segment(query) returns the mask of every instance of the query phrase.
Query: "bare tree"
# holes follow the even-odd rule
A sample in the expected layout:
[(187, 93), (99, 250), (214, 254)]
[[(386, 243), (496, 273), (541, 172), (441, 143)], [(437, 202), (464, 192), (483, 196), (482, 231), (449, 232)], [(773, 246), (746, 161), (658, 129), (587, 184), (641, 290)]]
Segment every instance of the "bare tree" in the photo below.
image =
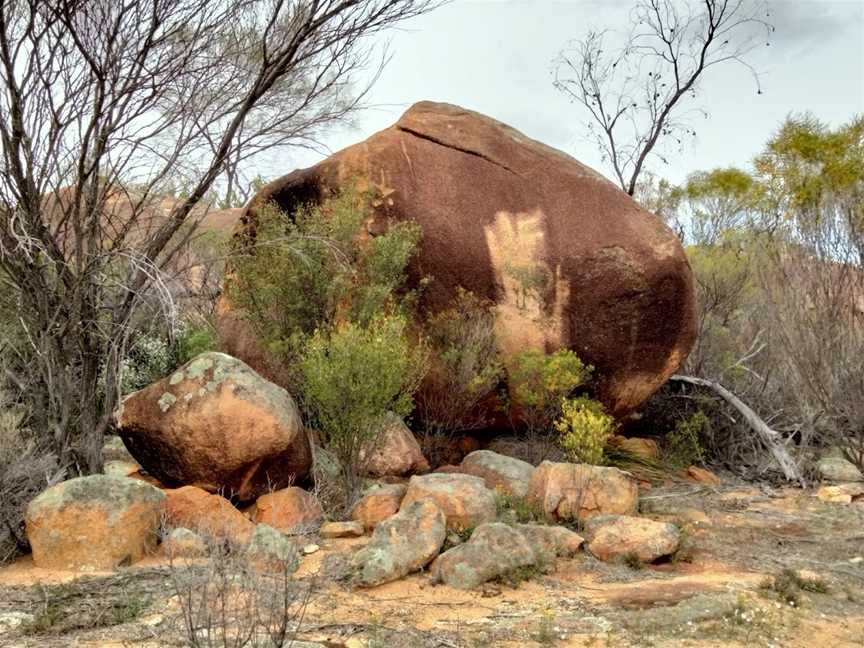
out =
[(667, 140), (673, 140), (680, 147), (697, 133), (690, 124), (695, 110), (686, 106), (698, 97), (701, 82), (707, 70), (722, 63), (736, 63), (743, 66), (752, 74), (760, 94), (758, 74), (746, 57), (757, 47), (763, 45), (773, 29), (769, 23), (770, 15), (763, 2), (748, 0), (640, 0), (631, 12), (632, 30), (619, 50), (607, 44), (609, 33), (605, 31), (589, 31), (586, 37), (560, 52), (554, 63), (554, 87), (587, 110), (589, 132), (622, 189), (632, 196), (636, 192), (639, 179), (651, 154), (666, 162), (662, 151)]
[[(356, 73), (374, 60), (368, 37), (400, 21), (433, 9), (441, 0), (44, 0), (0, 0), (0, 165), (0, 278), (4, 298), (15, 305), (11, 315), (18, 325), (17, 370), (9, 372), (29, 404), (34, 428), (45, 434), (65, 467), (82, 474), (101, 468), (101, 441), (118, 398), (118, 367), (130, 334), (130, 324), (145, 304), (156, 300), (170, 319), (175, 309), (163, 277), (203, 215), (202, 200), (221, 178), (237, 178), (236, 168), (260, 152), (280, 146), (312, 146), (323, 128), (347, 117), (363, 95), (352, 88)], [(157, 200), (164, 186), (178, 181), (191, 189), (186, 196), (164, 209)]]

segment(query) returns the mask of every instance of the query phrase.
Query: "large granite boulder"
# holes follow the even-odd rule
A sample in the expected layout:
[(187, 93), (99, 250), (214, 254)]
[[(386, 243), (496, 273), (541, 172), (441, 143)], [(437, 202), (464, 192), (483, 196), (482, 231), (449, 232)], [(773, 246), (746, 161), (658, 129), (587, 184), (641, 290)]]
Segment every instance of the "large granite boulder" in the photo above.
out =
[(124, 398), (116, 416), (120, 435), (132, 455), (146, 471), (168, 486), (194, 485), (210, 492), (220, 492), (245, 501), (290, 484), (307, 473), (311, 463), (311, 453), (298, 408), (287, 391), (261, 377), (242, 361), (221, 353), (209, 352), (200, 355), (165, 378)]
[(527, 494), (529, 482), (534, 471), (534, 466), (524, 461), (488, 450), (477, 450), (467, 455), (461, 463), (460, 467), (463, 473), (483, 478), (488, 487), (506, 494), (522, 498)]
[(164, 504), (166, 497), (160, 490), (139, 480), (105, 475), (94, 475), (71, 479), (51, 487), (31, 501), (25, 512), (26, 531), (33, 553), (33, 560), (36, 567), (59, 570), (86, 571), (108, 570), (137, 561), (155, 548)]
[(485, 482), (479, 477), (455, 473), (433, 473), (427, 475), (411, 477), (406, 493), (401, 503), (400, 510), (404, 510), (417, 501), (427, 499), (433, 501), (445, 516), (447, 530), (464, 531), (495, 520), (497, 513), (497, 505), (494, 492), (486, 487)]
[[(484, 115), (448, 104), (422, 102), (414, 105), (392, 126), (310, 168), (295, 171), (266, 185), (251, 202), (240, 222), (238, 234), (253, 236), (257, 212), (265, 204), (274, 203), (290, 214), (299, 204), (320, 201), (351, 182), (376, 190), (375, 213), (367, 228), (372, 236), (384, 230), (390, 220), (414, 219), (422, 228), (421, 248), (410, 269), (412, 283), (428, 276), (434, 280), (423, 290), (421, 308), (431, 314), (451, 305), (460, 286), (496, 303), (498, 339), (505, 353), (570, 347), (596, 368), (597, 394), (615, 416), (637, 409), (677, 369), (693, 345), (695, 330), (693, 276), (676, 234), (609, 181), (576, 160)], [(241, 316), (224, 300), (219, 307), (219, 330), (222, 347), (263, 371), (263, 358)], [(490, 416), (496, 404), (489, 403)]]

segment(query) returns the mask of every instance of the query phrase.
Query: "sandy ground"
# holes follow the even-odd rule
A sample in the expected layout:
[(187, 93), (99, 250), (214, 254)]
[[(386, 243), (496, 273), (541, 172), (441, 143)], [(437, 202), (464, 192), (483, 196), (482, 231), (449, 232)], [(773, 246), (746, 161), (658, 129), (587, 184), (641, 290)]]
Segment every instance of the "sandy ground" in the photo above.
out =
[[(317, 541), (322, 549), (306, 557), (294, 578), (312, 591), (301, 626), (300, 638), (332, 648), (394, 648), (515, 646), (687, 646), (864, 647), (864, 504), (827, 504), (798, 489), (773, 490), (748, 487), (708, 487), (679, 484), (650, 490), (641, 503), (643, 515), (677, 522), (686, 530), (687, 560), (635, 569), (622, 565), (601, 563), (586, 554), (558, 562), (547, 572), (520, 583), (489, 583), (477, 591), (463, 592), (434, 582), (422, 573), (377, 588), (360, 590), (327, 579), (322, 566), (333, 554), (348, 554), (364, 544), (366, 539)], [(170, 566), (155, 556), (119, 573), (81, 575), (40, 570), (26, 557), (0, 570), (0, 646), (66, 646), (95, 647), (191, 645), (184, 637)], [(765, 585), (786, 567), (819, 579), (828, 590), (824, 592), (795, 591), (793, 604)], [(95, 614), (112, 602), (111, 614)], [(10, 617), (24, 619), (19, 626)]]

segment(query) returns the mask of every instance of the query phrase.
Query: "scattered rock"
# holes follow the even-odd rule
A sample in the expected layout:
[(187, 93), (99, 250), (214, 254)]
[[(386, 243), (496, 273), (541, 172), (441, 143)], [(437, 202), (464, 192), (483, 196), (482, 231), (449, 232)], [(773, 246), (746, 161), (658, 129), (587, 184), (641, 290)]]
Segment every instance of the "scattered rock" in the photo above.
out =
[(341, 522), (327, 522), (321, 525), (319, 531), (319, 535), (323, 538), (330, 539), (356, 537), (360, 537), (364, 535), (364, 525), (356, 521), (345, 521)]
[(544, 461), (535, 470), (530, 480), (527, 501), (537, 506), (547, 514), (563, 520), (572, 519), (586, 520), (597, 515), (631, 515), (636, 513), (638, 502), (638, 487), (636, 482), (629, 474), (615, 468), (593, 466), (585, 464), (560, 463)]
[(362, 449), (360, 453), (360, 458), (368, 475), (375, 477), (394, 476), (402, 476), (411, 473), (428, 471), (430, 467), (423, 455), (416, 439), (411, 431), (399, 417), (389, 412), (382, 424), (381, 430), (370, 447)]
[(441, 554), (432, 564), (430, 570), (434, 578), (458, 589), (473, 589), (488, 581), (506, 574), (518, 568), (531, 566), (537, 564), (538, 556), (523, 533), (506, 524), (496, 522), (479, 525), (468, 541)]
[(848, 484), (842, 484), (831, 486), (822, 486), (817, 490), (816, 495), (820, 500), (831, 503), (849, 504), (859, 500), (864, 500), (864, 483), (852, 483)]
[(138, 480), (104, 475), (93, 475), (69, 480), (51, 487), (31, 501), (25, 512), (26, 531), (33, 553), (33, 561), (38, 568), (80, 571), (110, 570), (136, 561), (155, 548), (162, 509), (166, 499), (163, 492)]
[(280, 572), (284, 570), (290, 573), (296, 571), (300, 563), (300, 554), (294, 543), (280, 531), (266, 524), (261, 523), (256, 526), (247, 550), (247, 555), (252, 563), (260, 568)]
[(674, 524), (654, 521), (649, 519), (622, 515), (595, 516), (587, 523), (588, 551), (602, 561), (610, 561), (634, 555), (643, 563), (651, 563), (662, 557), (671, 555), (678, 549), (680, 538), (680, 531)]
[(495, 519), (497, 510), (494, 493), (487, 488), (483, 479), (469, 475), (444, 473), (435, 473), (421, 476), (415, 476), (410, 479), (405, 497), (401, 505), (402, 509), (419, 500), (427, 498), (433, 501), (445, 516), (447, 528), (458, 531), (470, 529)]
[[(266, 185), (252, 200), (238, 227), (247, 235), (254, 231), (259, 207), (272, 202), (290, 213), (297, 204), (320, 201), (352, 180), (380, 189), (368, 227), (373, 234), (394, 220), (414, 220), (424, 232), (412, 277), (431, 276), (434, 280), (424, 291), (424, 311), (432, 315), (451, 306), (460, 286), (495, 302), (497, 336), (506, 355), (531, 349), (551, 351), (572, 344), (582, 360), (595, 366), (597, 394), (615, 417), (636, 409), (668, 379), (691, 349), (696, 333), (693, 280), (684, 250), (674, 232), (604, 177), (572, 158), (482, 114), (444, 103), (423, 102), (413, 105), (397, 123), (307, 169), (297, 170)], [(251, 335), (222, 325), (231, 309), (220, 308), (217, 328), (224, 348), (245, 359)], [(478, 415), (501, 415), (491, 398)], [(540, 285), (526, 294), (523, 283), (526, 272)], [(573, 323), (578, 322), (578, 335), (573, 335)]]
[(852, 463), (846, 459), (840, 456), (827, 456), (820, 459), (816, 465), (816, 469), (822, 479), (826, 481), (839, 482), (853, 482), (864, 481), (864, 476), (858, 468)]
[(310, 555), (316, 553), (320, 550), (320, 545), (314, 544), (308, 544), (302, 547), (302, 553), (305, 555)]
[(431, 499), (422, 499), (402, 506), (400, 512), (377, 525), (368, 544), (354, 555), (350, 563), (358, 585), (374, 586), (395, 580), (424, 567), (437, 556), (443, 545), (446, 535), (445, 516)]
[(195, 485), (211, 492), (227, 492), (244, 501), (256, 498), (272, 489), (290, 485), (293, 480), (306, 474), (311, 464), (311, 454), (297, 406), (287, 391), (261, 377), (240, 360), (221, 353), (209, 352), (200, 355), (167, 377), (124, 398), (116, 415), (119, 432), (132, 455), (147, 472), (170, 486)]
[(570, 556), (579, 552), (584, 542), (583, 537), (572, 530), (559, 526), (535, 524), (518, 524), (513, 526), (528, 540), (540, 562), (549, 562), (558, 556)]
[(465, 474), (483, 478), (488, 488), (519, 497), (523, 497), (527, 494), (529, 482), (535, 467), (524, 461), (487, 450), (477, 450), (467, 455), (461, 463), (461, 471)]
[(206, 556), (208, 552), (208, 548), (206, 542), (200, 535), (189, 529), (181, 527), (173, 529), (163, 541), (161, 546), (161, 550), (164, 555), (170, 558), (197, 558)]
[(184, 527), (215, 538), (225, 539), (236, 545), (242, 545), (248, 543), (254, 531), (255, 525), (238, 510), (226, 499), (193, 486), (188, 486), (166, 491), (168, 497), (165, 504), (165, 515), (168, 525), (176, 527)]
[(376, 486), (367, 491), (351, 510), (351, 519), (362, 524), (367, 531), (371, 531), (382, 521), (397, 513), (408, 488), (403, 484), (387, 484), (389, 485)]
[(302, 531), (323, 519), (323, 512), (317, 499), (312, 493), (297, 487), (290, 487), (260, 496), (254, 505), (245, 511), (253, 522), (266, 524), (284, 532)]
[(692, 465), (687, 468), (686, 473), (687, 478), (698, 483), (710, 485), (718, 485), (722, 484), (722, 480), (710, 470)]
[(659, 456), (659, 448), (657, 442), (652, 439), (637, 437), (625, 437), (616, 435), (609, 440), (609, 444), (619, 448), (630, 454), (649, 460), (657, 459)]

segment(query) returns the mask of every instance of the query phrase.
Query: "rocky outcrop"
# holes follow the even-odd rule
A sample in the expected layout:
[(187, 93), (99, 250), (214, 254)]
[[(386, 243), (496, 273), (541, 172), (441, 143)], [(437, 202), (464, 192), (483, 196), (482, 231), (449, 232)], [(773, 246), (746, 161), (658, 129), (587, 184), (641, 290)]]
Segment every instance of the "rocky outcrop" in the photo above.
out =
[(396, 580), (429, 564), (439, 553), (446, 537), (445, 518), (434, 502), (425, 498), (402, 507), (399, 513), (380, 523), (376, 528), (368, 544), (353, 556), (351, 563), (357, 585), (373, 586)]
[(353, 507), (351, 513), (352, 520), (361, 523), (367, 531), (371, 531), (382, 521), (397, 513), (399, 509), (406, 492), (406, 486), (402, 484), (378, 485), (368, 490)]
[(434, 502), (444, 515), (448, 529), (460, 531), (470, 529), (495, 519), (497, 510), (494, 493), (486, 487), (485, 482), (480, 478), (468, 475), (451, 473), (434, 473), (432, 474), (412, 477), (409, 482), (407, 491), (401, 505), (401, 511), (420, 500), (428, 499)]
[(312, 493), (297, 487), (290, 487), (260, 496), (254, 505), (245, 511), (253, 522), (266, 524), (284, 532), (291, 532), (303, 529), (319, 522), (323, 519), (323, 512), (317, 499)]
[(168, 496), (163, 509), (167, 525), (174, 527), (183, 527), (217, 539), (227, 540), (233, 544), (240, 545), (248, 543), (256, 526), (226, 499), (193, 486), (187, 486), (181, 488), (167, 491)]
[(110, 570), (136, 561), (155, 548), (165, 495), (156, 488), (138, 480), (104, 475), (95, 475), (69, 480), (53, 486), (39, 495), (28, 505), (25, 515), (27, 537), (32, 548), (34, 565), (47, 569), (81, 571)]
[(463, 473), (482, 478), (490, 489), (497, 490), (503, 493), (523, 498), (527, 493), (529, 483), (535, 467), (524, 461), (496, 453), (489, 450), (477, 450), (467, 455), (463, 460), (460, 467)]
[[(687, 356), (695, 337), (694, 295), (691, 271), (678, 237), (665, 225), (596, 172), (563, 153), (543, 145), (486, 116), (452, 105), (424, 101), (411, 107), (396, 124), (310, 168), (297, 170), (266, 185), (248, 206), (240, 225), (243, 235), (253, 234), (258, 210), (271, 201), (290, 214), (299, 204), (319, 201), (352, 181), (376, 190), (375, 214), (367, 229), (374, 236), (392, 220), (416, 220), (424, 235), (409, 273), (413, 285), (430, 276), (434, 280), (423, 290), (421, 308), (429, 314), (450, 306), (460, 286), (495, 302), (498, 338), (504, 353), (570, 347), (595, 368), (597, 395), (616, 417), (638, 408), (676, 369)], [(222, 348), (263, 369), (260, 352), (228, 303), (222, 302), (218, 326)], [(487, 415), (495, 415), (495, 403), (489, 403)]]
[(671, 523), (659, 522), (644, 518), (620, 515), (594, 517), (586, 526), (589, 552), (600, 560), (609, 561), (632, 556), (644, 563), (651, 563), (663, 557), (670, 556), (678, 549), (680, 541), (680, 530)]
[(629, 474), (615, 468), (601, 467), (584, 464), (559, 463), (544, 461), (535, 469), (530, 482), (526, 499), (547, 514), (561, 520), (586, 520), (598, 515), (610, 514), (631, 515), (636, 513), (638, 502), (638, 487), (636, 482)]
[(403, 476), (411, 473), (424, 472), (428, 471), (430, 467), (423, 455), (420, 447), (412, 432), (399, 417), (389, 412), (381, 424), (381, 429), (369, 447), (361, 449), (360, 459), (367, 474), (374, 477), (397, 476)]
[(202, 354), (157, 383), (124, 398), (116, 417), (121, 437), (133, 456), (147, 472), (169, 486), (194, 485), (211, 492), (222, 492), (244, 500), (254, 499), (274, 488), (280, 488), (305, 475), (311, 465), (311, 453), (296, 404), (285, 390), (259, 376), (242, 361), (224, 354), (211, 352)]

